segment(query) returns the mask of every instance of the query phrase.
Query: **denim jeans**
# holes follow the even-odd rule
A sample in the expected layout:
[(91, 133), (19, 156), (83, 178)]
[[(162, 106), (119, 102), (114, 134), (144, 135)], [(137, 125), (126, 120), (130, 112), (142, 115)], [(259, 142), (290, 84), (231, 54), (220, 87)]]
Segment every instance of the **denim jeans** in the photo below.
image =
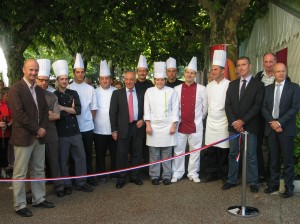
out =
[[(257, 136), (258, 135), (249, 133), (247, 136), (248, 136), (247, 141), (248, 142), (247, 147), (247, 182), (251, 185), (257, 185), (258, 175), (258, 167), (256, 150), (257, 144)], [(228, 178), (227, 182), (234, 184), (236, 184), (237, 180), (238, 173), (239, 167), (239, 161), (242, 161), (242, 156), (237, 162), (237, 156), (239, 152), (239, 149), (244, 150), (245, 135), (242, 135), (242, 144), (240, 149), (239, 145), (240, 139), (239, 137), (232, 139), (229, 142), (230, 148), (229, 157), (228, 155), (229, 161), (229, 165)], [(230, 136), (231, 136), (237, 133), (234, 132), (230, 132)]]

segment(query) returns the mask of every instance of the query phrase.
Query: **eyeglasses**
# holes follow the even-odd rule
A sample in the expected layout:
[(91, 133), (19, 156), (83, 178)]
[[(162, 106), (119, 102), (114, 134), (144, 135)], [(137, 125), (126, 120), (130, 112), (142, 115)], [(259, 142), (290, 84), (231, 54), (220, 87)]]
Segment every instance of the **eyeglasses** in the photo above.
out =
[(39, 80), (41, 82), (49, 82), (49, 80), (47, 79), (43, 79), (37, 78), (37, 80)]

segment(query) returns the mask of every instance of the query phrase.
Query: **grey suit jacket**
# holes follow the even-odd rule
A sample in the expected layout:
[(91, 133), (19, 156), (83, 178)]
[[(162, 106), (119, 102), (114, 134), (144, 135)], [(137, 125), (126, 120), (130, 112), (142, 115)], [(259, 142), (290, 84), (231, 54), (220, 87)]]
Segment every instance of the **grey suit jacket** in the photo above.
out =
[[(293, 136), (297, 135), (296, 116), (299, 111), (300, 105), (300, 86), (287, 80), (286, 80), (283, 88), (280, 100), (279, 109), (279, 117), (278, 121), (283, 129), (283, 134), (286, 136)], [(272, 116), (273, 108), (275, 84), (271, 84), (265, 88), (265, 94), (262, 109), (262, 113), (266, 121), (265, 124), (265, 135), (268, 136), (270, 135), (272, 130), (268, 122), (276, 120)]]
[[(37, 86), (35, 88), (38, 106), (38, 110), (33, 98), (29, 89), (25, 81), (22, 79), (12, 86), (9, 91), (9, 103), (12, 113), (12, 117), (13, 121), (12, 126), (12, 132), (10, 140), (10, 143), (16, 146), (22, 146), (24, 147), (32, 145), (37, 138), (37, 132), (40, 127), (46, 129), (48, 121), (48, 106), (45, 97), (43, 89)], [(44, 143), (44, 138), (39, 138), (40, 143)]]

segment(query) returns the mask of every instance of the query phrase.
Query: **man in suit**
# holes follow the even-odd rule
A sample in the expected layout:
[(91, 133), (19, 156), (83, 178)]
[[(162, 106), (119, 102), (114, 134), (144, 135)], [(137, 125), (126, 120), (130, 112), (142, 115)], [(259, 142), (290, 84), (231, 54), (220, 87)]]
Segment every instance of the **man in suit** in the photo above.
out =
[[(35, 83), (39, 70), (39, 65), (35, 60), (31, 59), (25, 62), (22, 70), (24, 74), (23, 78), (14, 85), (11, 88), (9, 92), (9, 102), (12, 112), (12, 116), (13, 122), (12, 127), (12, 133), (10, 141), (14, 147), (15, 163), (14, 161), (13, 179), (25, 179), (27, 175), (28, 166), (30, 162), (31, 178), (44, 178), (45, 156), (45, 144), (44, 139), (46, 132), (46, 128), (48, 121), (48, 108), (43, 89), (35, 85)], [(13, 182), (14, 205), (16, 212), (19, 216), (26, 217), (32, 216), (32, 212), (27, 207), (26, 200), (25, 183), (21, 181), (19, 182)], [(45, 182), (41, 181), (31, 182), (32, 202), (34, 207), (51, 208), (55, 207), (53, 203), (45, 200), (44, 196), (46, 195), (45, 188)]]
[[(144, 93), (135, 87), (136, 79), (134, 72), (130, 71), (126, 71), (124, 79), (125, 85), (126, 87), (119, 90), (115, 90), (112, 95), (109, 112), (111, 125), (112, 136), (115, 141), (117, 141), (117, 156), (116, 161), (117, 165), (117, 169), (122, 169), (128, 167), (128, 154), (130, 151), (131, 157), (131, 166), (136, 166), (140, 164), (142, 160), (142, 154), (143, 140), (145, 133), (143, 118), (144, 97)], [(138, 185), (144, 185), (138, 174), (138, 170), (134, 170), (130, 172), (130, 181)], [(116, 188), (122, 188), (125, 184), (126, 172), (121, 172), (116, 185)]]
[(300, 107), (300, 90), (299, 85), (291, 82), (286, 79), (286, 66), (282, 63), (276, 63), (273, 71), (275, 79), (275, 83), (266, 87), (262, 110), (263, 115), (266, 121), (265, 124), (265, 135), (267, 136), (270, 150), (270, 178), (267, 189), (263, 192), (270, 194), (279, 189), (280, 171), (280, 158), (282, 152), (283, 158), (284, 171), (285, 191), (282, 198), (288, 198), (293, 196), (294, 184), (293, 186), (294, 176), (294, 157), (293, 153), (294, 149), (294, 138), (297, 134), (296, 117)]
[[(256, 193), (258, 192), (258, 187), (257, 183), (258, 177), (258, 172), (256, 151), (257, 141), (257, 134), (259, 133), (258, 118), (262, 103), (264, 90), (264, 86), (262, 82), (252, 77), (250, 71), (252, 66), (248, 57), (241, 57), (236, 61), (237, 68), (241, 78), (235, 80), (230, 83), (226, 94), (225, 107), (226, 115), (228, 119), (228, 129), (230, 133), (230, 136), (239, 133), (246, 131), (250, 133), (248, 135), (247, 156), (247, 180), (250, 186), (251, 192)], [(236, 159), (239, 153), (239, 138), (235, 138), (229, 141), (230, 150), (229, 155), (229, 168), (227, 181), (221, 189), (226, 190), (236, 186), (238, 171), (238, 162)], [(244, 134), (243, 136), (243, 143), (244, 141)]]
[[(277, 58), (275, 54), (269, 52), (263, 55), (263, 64), (264, 70), (257, 73), (255, 77), (257, 79), (263, 82), (265, 87), (274, 83), (273, 67), (276, 62), (277, 62)], [(265, 121), (261, 113), (259, 117), (260, 124), (260, 128), (262, 131), (258, 134), (257, 139), (257, 150), (258, 170), (258, 181), (261, 182), (265, 182), (267, 177), (267, 173), (265, 169), (263, 154), (264, 133), (264, 129)]]

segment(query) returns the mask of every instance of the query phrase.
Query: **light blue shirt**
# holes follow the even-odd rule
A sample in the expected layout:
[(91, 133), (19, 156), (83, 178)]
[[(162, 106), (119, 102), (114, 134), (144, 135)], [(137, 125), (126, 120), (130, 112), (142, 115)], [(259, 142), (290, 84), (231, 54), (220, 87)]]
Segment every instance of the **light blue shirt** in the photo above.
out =
[[(138, 101), (135, 86), (132, 90), (134, 91), (132, 91), (133, 97), (133, 106), (134, 108), (133, 107), (134, 113), (134, 121), (137, 121), (138, 119)], [(130, 90), (126, 87), (127, 98), (127, 102), (129, 102), (129, 100)]]

